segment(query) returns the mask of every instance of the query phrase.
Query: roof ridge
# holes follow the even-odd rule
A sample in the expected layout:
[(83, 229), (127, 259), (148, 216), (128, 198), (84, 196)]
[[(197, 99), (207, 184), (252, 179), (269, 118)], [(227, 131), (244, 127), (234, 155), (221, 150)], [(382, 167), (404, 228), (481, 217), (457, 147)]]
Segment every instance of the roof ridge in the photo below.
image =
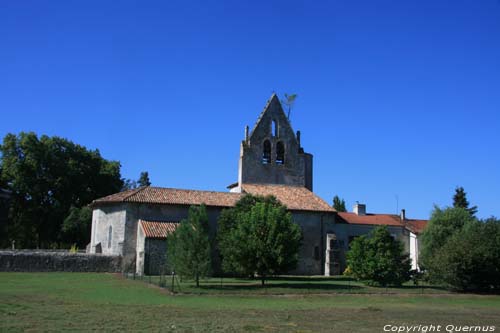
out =
[(137, 188), (133, 190), (133, 192), (129, 195), (125, 196), (122, 201), (124, 202), (128, 201), (131, 197), (141, 192), (148, 187), (150, 186), (143, 186), (138, 188)]

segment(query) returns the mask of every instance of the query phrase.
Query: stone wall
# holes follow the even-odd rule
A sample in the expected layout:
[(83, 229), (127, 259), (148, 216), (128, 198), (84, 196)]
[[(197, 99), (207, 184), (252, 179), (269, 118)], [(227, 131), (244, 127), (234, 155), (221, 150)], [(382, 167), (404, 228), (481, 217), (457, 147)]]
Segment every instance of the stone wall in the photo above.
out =
[(7, 251), (2, 250), (0, 253), (0, 271), (5, 272), (75, 272), (121, 272), (121, 266), (122, 262), (120, 256), (113, 256), (98, 254), (41, 251), (35, 250)]
[[(276, 96), (273, 96), (265, 110), (260, 116), (256, 124), (249, 137), (242, 142), (240, 148), (239, 170), (238, 181), (239, 185), (246, 183), (273, 184), (281, 184), (303, 186), (312, 191), (312, 172), (313, 156), (304, 152), (297, 137), (292, 128)], [(263, 163), (264, 142), (268, 141), (271, 147), (270, 155), (270, 159), (267, 163)], [(282, 144), (284, 148), (284, 161), (277, 163), (277, 151), (278, 143)], [(271, 130), (276, 126), (275, 133)]]

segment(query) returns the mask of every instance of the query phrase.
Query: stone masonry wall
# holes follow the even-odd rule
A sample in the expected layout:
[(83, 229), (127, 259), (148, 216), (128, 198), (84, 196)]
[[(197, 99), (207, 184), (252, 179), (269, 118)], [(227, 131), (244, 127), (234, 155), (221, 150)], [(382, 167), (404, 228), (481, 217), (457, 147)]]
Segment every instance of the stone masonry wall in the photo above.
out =
[(121, 272), (121, 256), (114, 256), (98, 254), (73, 253), (63, 252), (35, 251), (21, 250), (23, 251), (0, 251), (0, 271), (5, 272), (101, 272)]

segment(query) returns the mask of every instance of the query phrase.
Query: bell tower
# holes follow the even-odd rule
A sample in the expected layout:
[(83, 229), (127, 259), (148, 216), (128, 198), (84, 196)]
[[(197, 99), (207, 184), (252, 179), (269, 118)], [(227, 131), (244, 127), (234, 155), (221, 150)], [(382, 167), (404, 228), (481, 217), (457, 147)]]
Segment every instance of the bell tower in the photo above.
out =
[(247, 125), (245, 129), (245, 139), (241, 142), (238, 175), (238, 183), (230, 186), (232, 192), (240, 192), (241, 184), (249, 183), (262, 184), (277, 184), (303, 186), (312, 191), (312, 170), (313, 154), (305, 153), (300, 143), (300, 131), (294, 132), (289, 121), (284, 112), (277, 95), (273, 93), (250, 133)]

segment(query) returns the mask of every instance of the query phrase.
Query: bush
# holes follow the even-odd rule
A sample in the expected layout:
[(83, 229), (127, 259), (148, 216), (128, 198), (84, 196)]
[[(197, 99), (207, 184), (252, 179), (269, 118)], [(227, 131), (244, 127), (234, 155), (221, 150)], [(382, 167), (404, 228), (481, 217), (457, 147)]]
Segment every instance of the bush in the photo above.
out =
[(466, 226), (451, 236), (435, 255), (429, 263), (428, 269), (431, 277), (431, 281), (438, 283), (442, 283), (451, 288), (464, 291), (487, 291), (500, 290), (500, 221), (492, 218), (484, 222), (475, 222)]
[(398, 286), (410, 279), (410, 268), (411, 266), (409, 256), (404, 251), (404, 247), (402, 243), (392, 238), (386, 226), (377, 227), (370, 233), (369, 237), (363, 236), (357, 237), (352, 243), (351, 248), (347, 254), (347, 262), (350, 269), (351, 273), (356, 279), (364, 281), (370, 285), (377, 285), (381, 286), (394, 285)]
[[(436, 206), (433, 211), (427, 226), (421, 236), (422, 240), (422, 249), (420, 257), (422, 268), (429, 268), (435, 266), (432, 262), (440, 248), (445, 245), (448, 240), (452, 236), (466, 225), (473, 223), (475, 220), (465, 208), (449, 208), (441, 209)], [(430, 277), (432, 280), (432, 270), (430, 273)]]

